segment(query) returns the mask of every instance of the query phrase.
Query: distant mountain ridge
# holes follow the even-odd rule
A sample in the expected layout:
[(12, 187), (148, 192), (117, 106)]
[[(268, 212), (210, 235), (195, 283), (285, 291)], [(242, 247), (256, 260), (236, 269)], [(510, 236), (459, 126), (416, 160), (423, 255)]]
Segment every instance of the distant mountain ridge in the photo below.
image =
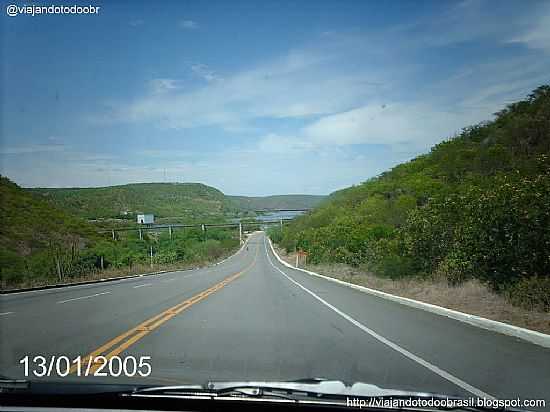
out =
[(323, 200), (325, 196), (305, 195), (281, 195), (261, 197), (233, 196), (226, 196), (219, 189), (199, 183), (138, 183), (117, 186), (90, 188), (32, 188), (27, 190), (40, 196), (58, 208), (85, 219), (110, 218), (132, 218), (139, 213), (152, 213), (161, 218), (179, 217), (189, 220), (211, 220), (259, 210), (278, 209), (311, 209)]
[(236, 196), (227, 196), (240, 210), (253, 211), (279, 209), (312, 209), (324, 200), (327, 196), (317, 195), (311, 195), (291, 194), (289, 195), (276, 195), (260, 197)]
[(199, 183), (138, 183), (117, 186), (90, 188), (34, 188), (29, 190), (34, 193), (40, 195), (53, 204), (76, 215), (87, 219), (120, 217), (140, 213), (153, 213), (159, 217), (184, 216), (194, 219), (204, 218), (214, 216), (221, 216), (225, 213), (233, 210), (234, 206), (227, 200), (222, 192), (212, 187)]

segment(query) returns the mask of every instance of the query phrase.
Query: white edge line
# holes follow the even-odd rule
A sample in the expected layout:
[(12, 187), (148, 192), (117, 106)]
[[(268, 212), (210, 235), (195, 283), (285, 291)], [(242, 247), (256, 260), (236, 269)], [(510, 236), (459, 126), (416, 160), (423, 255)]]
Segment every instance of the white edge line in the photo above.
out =
[(74, 298), (56, 302), (56, 303), (61, 304), (76, 300), (85, 299), (101, 295), (109, 294), (112, 292), (108, 291), (105, 291), (107, 292), (103, 292), (91, 295)]
[(232, 255), (231, 255), (224, 259), (212, 265), (212, 266), (216, 266), (221, 264), (232, 258), (238, 254), (244, 249), (248, 242), (250, 238), (250, 236), (247, 236), (240, 249)]
[(0, 313), (0, 316), (9, 315), (9, 314), (13, 314), (15, 312), (3, 312), (5, 313)]
[[(277, 267), (272, 262), (267, 249), (267, 243), (264, 237), (264, 244), (267, 256), (269, 261), (272, 266), (290, 281), (320, 302), (348, 321), (380, 342), (438, 375), (467, 391), (481, 398), (495, 399), (494, 397), (471, 385), (457, 377), (436, 366), (403, 348), (375, 332), (352, 317), (332, 305), (290, 277)], [(277, 256), (274, 251), (273, 247), (270, 243), (273, 253)]]
[(296, 270), (334, 282), (354, 289), (408, 306), (451, 318), (480, 328), (518, 338), (543, 347), (550, 348), (550, 335), (528, 329), (515, 326), (505, 323), (488, 319), (435, 305), (415, 300), (394, 295), (384, 292), (347, 282), (300, 268), (296, 268), (280, 258), (274, 249), (270, 238), (268, 238), (273, 253), (280, 263), (292, 269)]
[(144, 284), (133, 286), (133, 288), (139, 288), (147, 286), (151, 286), (153, 284), (149, 283), (146, 283), (148, 284)]

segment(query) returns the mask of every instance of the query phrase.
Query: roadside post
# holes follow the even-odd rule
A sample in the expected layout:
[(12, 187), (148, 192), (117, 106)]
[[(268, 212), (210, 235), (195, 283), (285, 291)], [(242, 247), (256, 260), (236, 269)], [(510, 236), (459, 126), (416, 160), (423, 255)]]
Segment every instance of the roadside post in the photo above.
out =
[(242, 237), (242, 224), (243, 223), (239, 222), (239, 236), (240, 244), (244, 243), (243, 242)]
[(307, 262), (307, 259), (308, 253), (300, 249), (299, 249), (296, 255), (296, 263), (295, 267), (305, 266)]

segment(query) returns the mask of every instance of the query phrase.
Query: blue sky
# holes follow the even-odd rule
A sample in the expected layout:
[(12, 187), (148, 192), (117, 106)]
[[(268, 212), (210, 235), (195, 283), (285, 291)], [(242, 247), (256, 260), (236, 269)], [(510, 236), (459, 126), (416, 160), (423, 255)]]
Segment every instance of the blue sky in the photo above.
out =
[[(1, 35), (1, 111), (0, 172), (23, 186), (100, 186), (135, 182), (196, 181), (217, 187), (227, 194), (258, 195), (293, 193), (325, 194), (360, 182), (430, 149), (432, 145), (458, 132), (462, 127), (488, 119), (504, 105), (521, 98), (541, 84), (550, 83), (550, 1), (339, 1), (99, 2), (75, 3), (101, 6), (98, 15), (7, 16), (7, 4), (31, 4), (2, 0)], [(71, 5), (75, 2), (32, 3), (38, 5)]]

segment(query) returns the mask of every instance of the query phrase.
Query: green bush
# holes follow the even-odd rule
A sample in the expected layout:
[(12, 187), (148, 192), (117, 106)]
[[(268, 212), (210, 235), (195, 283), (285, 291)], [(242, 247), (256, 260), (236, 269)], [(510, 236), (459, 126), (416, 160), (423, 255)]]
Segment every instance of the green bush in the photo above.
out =
[(470, 259), (467, 258), (455, 252), (452, 252), (440, 261), (434, 272), (434, 276), (437, 278), (444, 278), (452, 286), (457, 286), (472, 278), (475, 273), (475, 269)]
[(522, 279), (508, 289), (506, 293), (510, 301), (516, 305), (521, 306), (529, 310), (536, 310), (550, 312), (550, 277), (544, 277), (534, 276), (532, 277), (527, 277)]
[(410, 257), (406, 256), (402, 256), (394, 254), (389, 254), (382, 257), (375, 267), (376, 271), (379, 275), (393, 279), (397, 279), (402, 278), (409, 276), (413, 273), (415, 273), (414, 262)]

